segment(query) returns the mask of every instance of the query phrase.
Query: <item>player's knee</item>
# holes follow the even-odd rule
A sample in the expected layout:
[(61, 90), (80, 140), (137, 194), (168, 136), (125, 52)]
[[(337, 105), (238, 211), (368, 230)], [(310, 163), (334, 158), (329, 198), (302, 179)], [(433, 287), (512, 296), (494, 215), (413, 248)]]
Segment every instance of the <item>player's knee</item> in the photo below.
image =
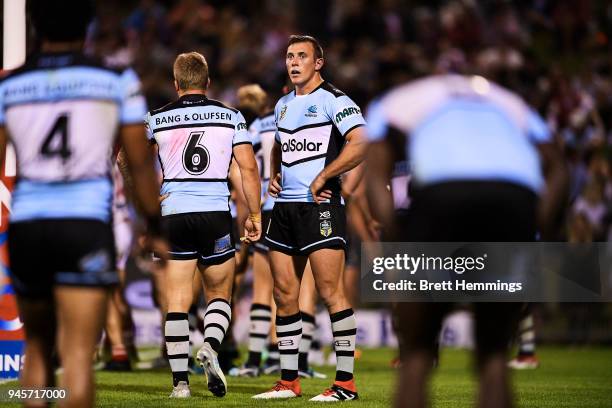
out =
[(319, 289), (319, 294), (323, 303), (325, 304), (328, 309), (333, 308), (339, 304), (345, 302), (345, 297), (343, 291), (339, 290), (335, 285), (323, 285)]
[(294, 288), (292, 288), (285, 286), (275, 286), (273, 291), (273, 295), (276, 305), (280, 310), (286, 306), (294, 304), (298, 302), (299, 295), (299, 291)]

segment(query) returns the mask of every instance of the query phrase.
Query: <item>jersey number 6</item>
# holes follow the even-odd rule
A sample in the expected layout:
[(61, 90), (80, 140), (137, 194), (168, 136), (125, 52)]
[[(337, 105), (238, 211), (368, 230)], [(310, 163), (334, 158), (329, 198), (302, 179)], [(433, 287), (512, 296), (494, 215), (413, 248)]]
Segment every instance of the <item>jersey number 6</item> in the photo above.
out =
[(205, 172), (209, 165), (210, 160), (209, 153), (205, 146), (198, 144), (204, 134), (204, 131), (191, 132), (183, 153), (183, 168), (189, 173), (193, 175), (199, 175)]

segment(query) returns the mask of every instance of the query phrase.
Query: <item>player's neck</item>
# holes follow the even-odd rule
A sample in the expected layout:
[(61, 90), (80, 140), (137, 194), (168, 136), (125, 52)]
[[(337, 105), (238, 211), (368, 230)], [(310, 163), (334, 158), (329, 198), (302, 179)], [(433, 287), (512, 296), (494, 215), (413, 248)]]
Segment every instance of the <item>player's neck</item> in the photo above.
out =
[(57, 42), (43, 41), (40, 48), (42, 52), (47, 53), (75, 52), (82, 51), (84, 43), (81, 39), (76, 41), (66, 42)]
[(178, 94), (179, 98), (186, 95), (206, 95), (206, 90), (178, 90)]
[(297, 85), (296, 85), (295, 89), (296, 95), (306, 95), (310, 93), (320, 85), (324, 81), (319, 73), (316, 73), (314, 77), (305, 84), (301, 86)]

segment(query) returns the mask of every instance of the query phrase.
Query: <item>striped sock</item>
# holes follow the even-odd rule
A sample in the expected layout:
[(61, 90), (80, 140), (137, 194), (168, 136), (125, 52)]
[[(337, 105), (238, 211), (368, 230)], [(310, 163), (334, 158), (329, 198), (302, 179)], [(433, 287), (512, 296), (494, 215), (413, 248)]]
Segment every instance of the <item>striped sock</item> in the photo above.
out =
[(337, 362), (336, 381), (348, 381), (353, 378), (354, 362), (354, 356), (356, 336), (356, 320), (352, 309), (347, 309), (330, 315), (331, 322), (334, 341), (334, 346), (336, 354)]
[(292, 381), (298, 378), (298, 356), (299, 346), (302, 335), (302, 326), (301, 315), (299, 312), (293, 315), (281, 317), (276, 315), (276, 329), (278, 340), (278, 347), (280, 355), (281, 369), (281, 379), (285, 381)]
[(302, 322), (302, 336), (301, 341), (299, 347), (299, 360), (298, 362), (299, 370), (305, 372), (309, 370), (308, 361), (308, 354), (310, 350), (313, 336), (315, 328), (315, 317), (312, 315), (305, 312), (301, 312)]
[(261, 356), (271, 325), (271, 308), (267, 305), (253, 303), (251, 307), (250, 316), (251, 323), (249, 337), (249, 356), (246, 365), (251, 366), (259, 367), (261, 360)]
[(168, 357), (173, 377), (173, 383), (175, 387), (179, 381), (184, 381), (188, 382), (188, 368), (189, 346), (189, 330), (188, 317), (187, 313), (170, 312), (166, 314), (165, 333), (165, 338)]
[(194, 345), (193, 340), (195, 333), (197, 330), (197, 307), (194, 305), (192, 305), (189, 310), (188, 314), (189, 330), (190, 339), (189, 340), (189, 357), (188, 359), (190, 367), (193, 362), (193, 347)]
[(519, 326), (519, 356), (531, 356), (535, 354), (535, 332), (533, 318), (533, 314), (528, 314), (525, 318), (520, 321)]
[(204, 341), (210, 344), (214, 351), (218, 353), (221, 344), (224, 338), (231, 321), (231, 306), (226, 300), (219, 298), (212, 300), (208, 303), (204, 320)]
[(268, 357), (266, 361), (267, 364), (270, 364), (279, 363), (280, 359), (279, 348), (278, 350), (278, 345), (277, 343), (273, 343), (269, 342), (267, 347), (268, 351)]

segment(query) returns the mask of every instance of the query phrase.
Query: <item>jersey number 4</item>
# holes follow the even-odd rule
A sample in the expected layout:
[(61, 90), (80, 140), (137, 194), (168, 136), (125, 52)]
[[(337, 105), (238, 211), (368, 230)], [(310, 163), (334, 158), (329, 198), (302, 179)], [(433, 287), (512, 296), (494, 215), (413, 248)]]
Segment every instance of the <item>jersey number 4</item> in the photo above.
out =
[(40, 150), (40, 154), (48, 158), (52, 158), (56, 156), (60, 156), (64, 160), (68, 159), (71, 154), (68, 141), (68, 115), (64, 114), (57, 118), (53, 126), (45, 138)]
[(193, 175), (199, 175), (205, 172), (209, 166), (210, 158), (209, 153), (205, 146), (199, 144), (200, 141), (204, 134), (204, 131), (191, 132), (183, 153), (183, 168), (189, 173)]

